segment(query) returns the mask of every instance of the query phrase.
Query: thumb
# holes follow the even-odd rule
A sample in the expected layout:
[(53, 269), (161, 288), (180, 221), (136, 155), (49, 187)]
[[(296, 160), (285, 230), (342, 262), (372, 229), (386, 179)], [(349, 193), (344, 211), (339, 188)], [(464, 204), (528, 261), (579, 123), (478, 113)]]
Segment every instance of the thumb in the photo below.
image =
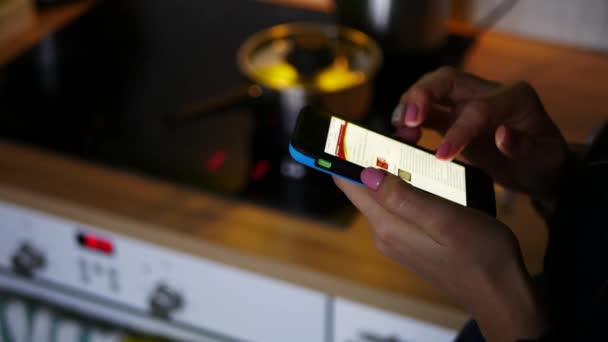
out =
[(506, 156), (512, 159), (518, 159), (517, 156), (521, 154), (521, 145), (521, 141), (522, 137), (514, 131), (505, 125), (500, 125), (497, 129), (495, 133), (495, 142), (496, 146), (501, 153)]
[(437, 227), (442, 226), (441, 222), (448, 222), (454, 218), (455, 210), (461, 206), (451, 202), (417, 189), (400, 178), (384, 171), (370, 167), (362, 171), (361, 175), (361, 179), (368, 189), (369, 195), (382, 207), (389, 212), (407, 221), (417, 225), (431, 236), (438, 234), (434, 231)]
[(541, 139), (521, 133), (505, 125), (501, 125), (496, 129), (495, 136), (495, 143), (497, 148), (502, 154), (511, 159), (517, 161), (533, 161), (537, 164), (542, 164), (545, 160), (550, 161), (560, 157), (555, 153), (561, 153), (561, 149), (556, 149), (556, 146), (561, 148), (561, 145), (555, 141), (547, 139)]

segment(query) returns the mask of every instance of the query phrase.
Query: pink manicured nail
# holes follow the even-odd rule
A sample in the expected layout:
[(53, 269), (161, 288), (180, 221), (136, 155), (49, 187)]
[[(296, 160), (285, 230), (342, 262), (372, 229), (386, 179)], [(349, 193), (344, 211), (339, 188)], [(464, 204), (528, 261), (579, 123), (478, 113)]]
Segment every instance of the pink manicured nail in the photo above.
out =
[(447, 159), (452, 149), (452, 147), (450, 143), (444, 142), (439, 148), (436, 153), (436, 157), (440, 159)]
[(362, 171), (360, 176), (361, 180), (365, 185), (365, 186), (374, 191), (378, 190), (386, 174), (381, 170), (369, 167)]
[(409, 126), (413, 126), (417, 124), (418, 116), (418, 107), (414, 104), (408, 104), (406, 108), (405, 115), (405, 124)]
[(404, 105), (401, 103), (397, 105), (392, 114), (391, 120), (392, 124), (397, 125), (404, 121), (403, 120), (402, 118), (404, 113)]
[(505, 126), (500, 126), (497, 131), (497, 137), (499, 141), (497, 141), (497, 143), (499, 142), (504, 147), (508, 149), (512, 149), (518, 142), (518, 137), (512, 130)]

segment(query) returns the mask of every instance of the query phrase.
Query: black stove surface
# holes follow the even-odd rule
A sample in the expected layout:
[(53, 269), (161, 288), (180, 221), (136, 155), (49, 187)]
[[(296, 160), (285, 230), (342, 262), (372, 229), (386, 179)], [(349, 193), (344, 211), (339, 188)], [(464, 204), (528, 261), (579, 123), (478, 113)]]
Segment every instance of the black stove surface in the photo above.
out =
[[(246, 82), (236, 67), (236, 52), (241, 43), (253, 33), (279, 23), (298, 21), (332, 21), (326, 14), (248, 0), (200, 1), (196, 0), (108, 0), (60, 31), (47, 37), (25, 55), (0, 69), (0, 137), (30, 144), (122, 169), (185, 185), (205, 191), (213, 191), (292, 213), (322, 220), (340, 227), (347, 226), (356, 211), (342, 193), (337, 190), (329, 176), (296, 164), (287, 154), (287, 136), (280, 131), (280, 116), (272, 99), (267, 98), (248, 105), (218, 112), (181, 127), (169, 127), (162, 118), (191, 103), (215, 97)], [(382, 131), (387, 131), (388, 116), (401, 91), (423, 73), (442, 64), (458, 64), (469, 42), (453, 36), (442, 50), (427, 56), (387, 56), (385, 66), (378, 76), (373, 109), (365, 124)]]

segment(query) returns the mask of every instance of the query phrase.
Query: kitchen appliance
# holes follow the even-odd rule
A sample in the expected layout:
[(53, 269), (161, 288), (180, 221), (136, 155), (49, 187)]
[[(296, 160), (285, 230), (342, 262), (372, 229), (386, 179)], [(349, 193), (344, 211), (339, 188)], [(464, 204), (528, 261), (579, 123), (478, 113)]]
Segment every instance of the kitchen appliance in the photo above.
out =
[(380, 42), (383, 49), (387, 52), (398, 52), (421, 53), (441, 47), (448, 35), (446, 24), (449, 15), (450, 5), (450, 0), (335, 0), (337, 23), (356, 28), (369, 34)]
[(99, 227), (0, 201), (0, 289), (14, 292), (49, 302), (94, 318), (152, 335), (167, 337), (182, 341), (323, 341), (327, 313), (326, 303), (330, 298), (325, 294), (159, 246)]
[[(102, 1), (88, 13), (63, 29), (46, 38), (19, 59), (0, 68), (0, 136), (129, 171), (244, 200), (326, 222), (337, 228), (347, 226), (356, 211), (327, 175), (305, 169), (288, 155), (285, 135), (281, 133), (281, 113), (278, 98), (263, 96), (251, 105), (220, 111), (185, 126), (173, 127), (167, 124), (164, 117), (198, 101), (220, 95), (245, 80), (237, 65), (238, 50), (253, 33), (287, 22), (331, 23), (334, 18), (329, 14), (247, 0), (212, 2), (182, 0), (172, 1)], [(463, 55), (463, 38), (454, 36), (435, 54), (418, 59), (405, 56), (389, 56), (388, 64), (382, 66), (374, 83), (371, 108), (363, 123), (377, 130), (388, 132), (390, 114), (401, 92), (421, 74), (442, 64), (456, 64)]]
[[(96, 319), (98, 326), (115, 326), (104, 334), (100, 332), (94, 341), (118, 341), (117, 331), (129, 331), (181, 341), (221, 342), (238, 341), (272, 342), (287, 341), (296, 342), (399, 341), (448, 341), (454, 339), (455, 331), (436, 325), (392, 313), (318, 291), (182, 252), (111, 230), (99, 224), (92, 224), (70, 218), (65, 206), (61, 216), (35, 207), (48, 205), (44, 200), (28, 201), (28, 207), (13, 203), (25, 200), (25, 195), (1, 191), (0, 196), (0, 324), (6, 320), (1, 295), (8, 291), (75, 312), (89, 320)], [(74, 332), (75, 328), (64, 327), (61, 342), (82, 341), (82, 337)], [(8, 322), (23, 322), (28, 316), (13, 313)], [(16, 324), (9, 329), (0, 325), (0, 338), (5, 330), (22, 331)], [(79, 216), (88, 217), (86, 210), (79, 210)], [(114, 226), (121, 225), (120, 221), (113, 219)]]
[[(275, 133), (282, 129), (276, 97), (262, 97), (250, 105), (222, 110), (181, 127), (168, 126), (164, 117), (202, 99), (211, 99), (245, 80), (235, 63), (239, 47), (255, 32), (287, 22), (332, 22), (332, 15), (248, 0), (200, 1), (125, 0), (98, 2), (89, 13), (45, 39), (17, 60), (0, 68), (0, 137), (148, 177), (153, 177), (203, 191), (210, 191), (327, 223), (327, 227), (346, 228), (356, 211), (336, 188), (328, 175), (308, 171), (290, 159), (284, 139)], [(262, 341), (295, 341), (295, 336), (307, 341), (336, 341), (390, 338), (396, 333), (406, 340), (412, 332), (421, 337), (428, 331), (439, 340), (449, 339), (454, 333), (424, 323), (383, 312), (323, 293), (234, 268), (110, 229), (102, 224), (92, 224), (17, 205), (7, 195), (0, 204), (0, 287), (62, 306), (99, 319), (123, 324), (149, 333), (184, 340), (207, 341), (257, 340)], [(450, 36), (442, 48), (424, 58), (401, 56), (382, 66), (373, 85), (374, 98), (363, 123), (385, 133), (389, 129), (388, 119), (401, 91), (422, 74), (442, 64), (458, 65), (470, 40), (464, 37)], [(235, 299), (252, 300), (251, 305), (264, 311), (250, 310)]]
[(303, 23), (290, 23), (272, 27), (256, 34), (244, 42), (238, 53), (238, 63), (240, 68), (250, 79), (255, 80), (266, 87), (271, 87), (279, 91), (279, 100), (283, 129), (287, 136), (291, 135), (299, 111), (306, 105), (317, 105), (355, 120), (361, 120), (368, 112), (371, 103), (373, 78), (381, 63), (381, 51), (375, 42), (362, 32), (346, 27), (333, 24)]
[(240, 47), (237, 54), (237, 63), (240, 71), (253, 83), (238, 87), (221, 97), (189, 105), (183, 111), (168, 115), (169, 123), (175, 125), (185, 124), (199, 118), (214, 114), (221, 109), (232, 108), (258, 99), (262, 96), (273, 96), (277, 98), (282, 130), (276, 133), (288, 138), (291, 134), (299, 111), (306, 105), (316, 105), (354, 120), (360, 120), (368, 114), (373, 92), (373, 79), (381, 64), (382, 55), (379, 46), (367, 35), (357, 30), (329, 23), (297, 22), (273, 26), (252, 35)]

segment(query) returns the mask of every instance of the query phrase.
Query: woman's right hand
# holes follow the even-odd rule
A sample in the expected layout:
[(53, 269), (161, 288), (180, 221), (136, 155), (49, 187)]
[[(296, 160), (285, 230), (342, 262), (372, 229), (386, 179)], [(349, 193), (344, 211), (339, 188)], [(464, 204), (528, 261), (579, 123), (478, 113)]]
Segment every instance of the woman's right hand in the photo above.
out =
[(557, 195), (567, 155), (567, 145), (559, 130), (547, 114), (535, 90), (525, 82), (502, 84), (482, 79), (449, 67), (444, 67), (423, 77), (402, 95), (400, 104), (393, 115), (392, 122), (397, 129), (397, 135), (410, 142), (415, 142), (420, 138), (422, 126), (438, 131), (444, 138), (436, 154), (438, 159), (451, 160), (461, 153), (471, 163), (487, 172), (499, 183), (510, 189), (527, 193), (534, 199), (545, 202), (552, 202)]

